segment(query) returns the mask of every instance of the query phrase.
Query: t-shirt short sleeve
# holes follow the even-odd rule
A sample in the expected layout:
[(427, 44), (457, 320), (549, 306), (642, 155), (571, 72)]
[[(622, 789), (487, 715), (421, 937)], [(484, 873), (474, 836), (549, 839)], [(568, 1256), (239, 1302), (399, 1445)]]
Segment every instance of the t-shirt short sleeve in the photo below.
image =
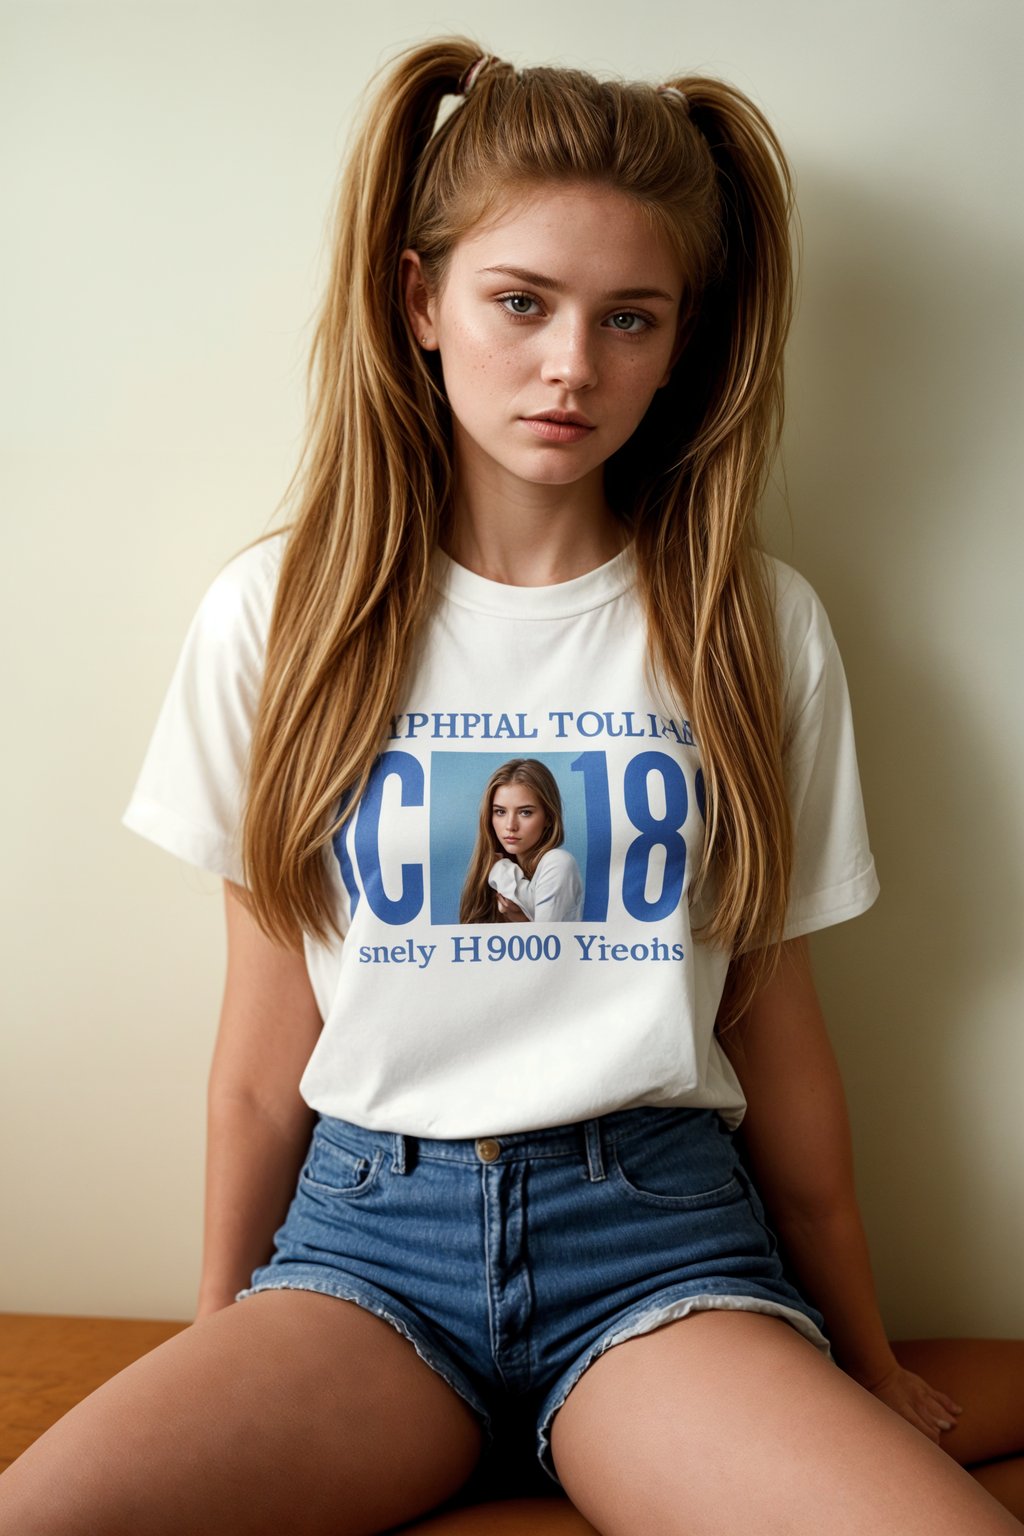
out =
[(792, 568), (775, 560), (777, 616), (784, 667), (786, 731), (785, 772), (794, 832), (794, 862), (784, 939), (790, 939), (853, 917), (871, 907), (880, 890), (868, 838), (847, 682), (841, 658), (825, 610), (810, 584)]
[(266, 640), (284, 539), (281, 534), (247, 549), (225, 566), (206, 592), (188, 630), (129, 803), (122, 818), (124, 825), (195, 866), (242, 884), (240, 829), (249, 748), (262, 674)]

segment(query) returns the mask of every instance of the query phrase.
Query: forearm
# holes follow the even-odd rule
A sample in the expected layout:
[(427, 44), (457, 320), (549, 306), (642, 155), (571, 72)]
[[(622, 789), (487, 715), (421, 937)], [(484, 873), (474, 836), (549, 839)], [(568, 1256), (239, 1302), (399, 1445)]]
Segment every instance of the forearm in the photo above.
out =
[(273, 1235), (286, 1214), (315, 1117), (299, 1094), (299, 1082), (321, 1028), (321, 1018), (301, 950), (290, 950), (267, 938), (250, 914), (244, 891), (226, 881), (225, 890), (228, 944), (228, 968), (219, 1030), (211, 1068), (207, 1098), (207, 1155), (203, 1259), (197, 1316), (226, 1307), (249, 1280), (253, 1269), (270, 1258)]
[(720, 1040), (738, 1075), (748, 1102), (741, 1133), (744, 1153), (790, 1268), (807, 1299), (820, 1309), (838, 1364), (877, 1397), (936, 1443), (960, 1411), (952, 1399), (901, 1367), (890, 1348), (879, 1312), (863, 1226), (857, 1205), (851, 1131), (841, 1080), (811, 976), (806, 943), (799, 939), (786, 942), (777, 973), (756, 992), (741, 1022)]
[(270, 1257), (273, 1235), (285, 1216), (309, 1140), (314, 1117), (297, 1096), (286, 1112), (273, 1113), (248, 1094), (219, 1089), (213, 1084), (209, 1093), (203, 1259), (197, 1311), (198, 1317), (227, 1305), (249, 1280), (253, 1269)]
[(895, 1365), (879, 1313), (865, 1235), (857, 1203), (851, 1132), (842, 1084), (813, 983), (805, 940), (787, 942), (778, 972), (754, 997), (743, 1023), (722, 1042), (740, 1078), (749, 1103), (741, 1132), (754, 1179), (799, 1285), (824, 1316), (835, 1355), (843, 1367), (864, 1385), (871, 1385)]
[(795, 1277), (804, 1295), (822, 1312), (837, 1363), (860, 1383), (870, 1388), (884, 1376), (895, 1364), (879, 1311), (866, 1237), (853, 1192), (816, 1215), (775, 1214), (772, 1219)]

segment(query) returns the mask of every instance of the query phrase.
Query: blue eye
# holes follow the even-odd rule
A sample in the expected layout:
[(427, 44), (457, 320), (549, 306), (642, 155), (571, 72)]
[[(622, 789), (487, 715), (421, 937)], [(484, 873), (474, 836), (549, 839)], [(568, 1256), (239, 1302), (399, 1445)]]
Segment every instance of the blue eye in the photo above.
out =
[[(528, 311), (530, 306), (537, 302), (531, 296), (524, 293), (509, 293), (499, 297), (497, 301), (501, 306), (506, 308), (506, 312), (518, 316), (525, 315)], [(509, 307), (518, 305), (525, 306), (525, 308)]]
[(639, 334), (640, 330), (617, 324), (621, 321), (631, 322), (640, 321), (642, 330), (650, 328), (650, 322), (643, 316), (635, 312), (627, 311), (616, 312), (610, 317), (613, 322), (612, 328), (628, 334)]

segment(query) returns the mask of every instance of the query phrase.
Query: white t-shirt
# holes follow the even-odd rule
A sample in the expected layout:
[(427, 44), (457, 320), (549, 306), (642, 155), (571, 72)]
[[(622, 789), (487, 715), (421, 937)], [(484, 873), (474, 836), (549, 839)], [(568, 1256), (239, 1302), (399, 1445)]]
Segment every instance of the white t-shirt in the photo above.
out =
[(516, 861), (505, 857), (496, 861), (489, 874), (489, 884), (502, 895), (516, 903), (533, 922), (554, 922), (578, 919), (582, 914), (583, 886), (578, 864), (572, 854), (563, 847), (556, 847), (543, 854), (530, 880)]
[[(433, 575), (442, 595), (367, 791), (325, 856), (343, 943), (306, 942), (306, 962), (325, 1025), (299, 1085), (311, 1108), (372, 1128), (445, 1138), (493, 1135), (566, 1123), (641, 1104), (715, 1107), (731, 1127), (743, 1117), (744, 1094), (713, 1033), (728, 957), (692, 938), (689, 887), (704, 845), (704, 774), (690, 722), (652, 691), (645, 666), (645, 622), (635, 591), (631, 548), (571, 582), (517, 588), (485, 579), (436, 552)], [(241, 883), (238, 831), (250, 733), (284, 535), (242, 552), (213, 582), (192, 621), (124, 821), (126, 825), (200, 867)], [(791, 938), (854, 916), (872, 904), (879, 890), (866, 832), (846, 680), (825, 611), (807, 581), (772, 558), (790, 737), (786, 774), (795, 832), (795, 860), (785, 936)], [(460, 897), (477, 836), (481, 796), (494, 771), (513, 758), (537, 758), (551, 770), (561, 793), (566, 853), (577, 865), (581, 896), (564, 919), (460, 925)]]

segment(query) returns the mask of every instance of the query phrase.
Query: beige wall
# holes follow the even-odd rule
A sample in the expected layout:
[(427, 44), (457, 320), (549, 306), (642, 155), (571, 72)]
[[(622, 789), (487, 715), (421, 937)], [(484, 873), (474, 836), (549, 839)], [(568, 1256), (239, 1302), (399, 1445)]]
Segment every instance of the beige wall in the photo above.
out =
[(292, 467), (301, 423), (303, 370), (332, 184), (351, 108), (369, 72), (398, 46), (441, 30), (470, 29), (492, 49), (522, 62), (563, 61), (654, 79), (672, 65), (720, 74), (756, 95), (778, 127), (797, 171), (806, 273), (794, 339), (784, 467), (792, 530), (776, 489), (769, 506), (772, 545), (815, 583), (832, 617), (851, 680), (868, 814), (884, 893), (871, 913), (814, 941), (820, 982), (851, 1096), (862, 1197), (887, 1323), (893, 1333), (1021, 1332), (1024, 958), (1021, 915), (1024, 732), (1018, 660), (1024, 635), (1014, 323), (1020, 320), (1019, 6), (1015, 3), (660, 1), (624, 13), (613, 3), (387, 4), (359, 9), (333, 4), (211, 4), (8, 4), (2, 7), (4, 180), (3, 399), (6, 660), (4, 1008), (0, 1118), (0, 1308), (188, 1317), (199, 1263), (205, 1075), (215, 1029), (223, 946), (217, 885), (119, 828), (119, 818), (189, 616), (220, 562), (268, 523)]

